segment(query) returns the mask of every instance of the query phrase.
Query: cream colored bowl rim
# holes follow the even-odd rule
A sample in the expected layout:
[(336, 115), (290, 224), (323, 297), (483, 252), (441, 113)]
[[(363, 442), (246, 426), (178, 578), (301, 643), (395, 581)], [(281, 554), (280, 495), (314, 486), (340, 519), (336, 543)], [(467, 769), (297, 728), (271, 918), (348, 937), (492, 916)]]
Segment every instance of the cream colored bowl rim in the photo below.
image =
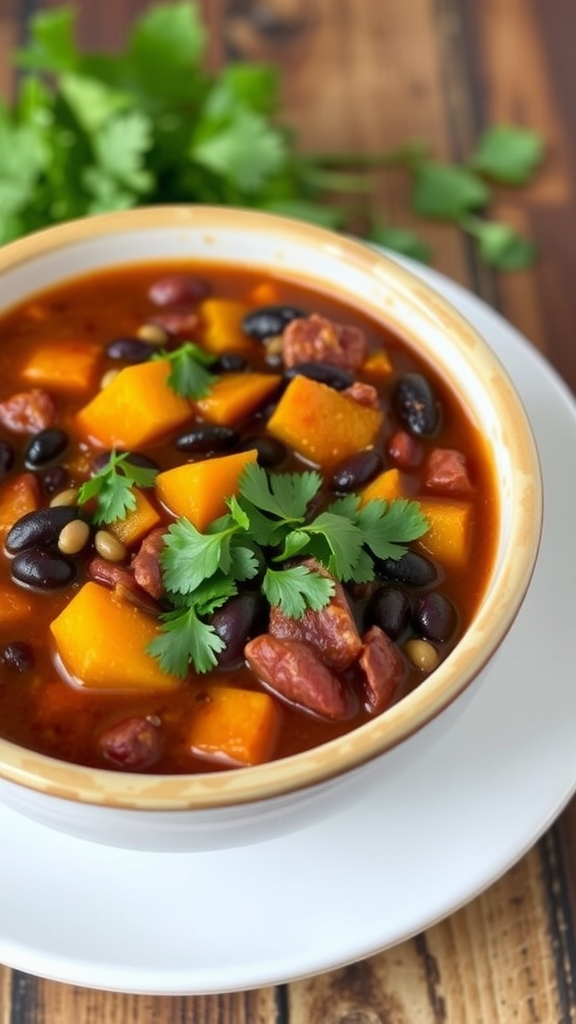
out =
[[(88, 804), (144, 810), (207, 809), (260, 801), (325, 782), (380, 755), (409, 737), (455, 700), (482, 669), (505, 636), (515, 618), (527, 590), (536, 561), (542, 523), (542, 486), (538, 455), (530, 424), (513, 384), (498, 358), (468, 321), (425, 282), (381, 252), (358, 241), (306, 223), (271, 214), (224, 207), (196, 206), (167, 206), (98, 215), (41, 231), (0, 248), (0, 275), (56, 251), (101, 238), (148, 231), (199, 231), (208, 239), (219, 231), (258, 232), (281, 246), (283, 240), (304, 245), (382, 278), (402, 303), (424, 307), (435, 320), (457, 334), (462, 348), (480, 359), (488, 377), (499, 381), (492, 397), (498, 412), (507, 422), (506, 436), (519, 500), (514, 510), (505, 571), (506, 593), (487, 598), (477, 619), (451, 656), (423, 684), (386, 713), (347, 735), (306, 753), (259, 766), (203, 775), (181, 776), (124, 773), (73, 765), (31, 752), (0, 738), (0, 778), (53, 796)], [(493, 625), (489, 647), (480, 642), (489, 622)], [(351, 298), (361, 308), (377, 313), (368, 300)], [(315, 283), (308, 274), (304, 280), (314, 288)], [(115, 263), (112, 246), (109, 266)], [(76, 276), (72, 266), (68, 278)]]

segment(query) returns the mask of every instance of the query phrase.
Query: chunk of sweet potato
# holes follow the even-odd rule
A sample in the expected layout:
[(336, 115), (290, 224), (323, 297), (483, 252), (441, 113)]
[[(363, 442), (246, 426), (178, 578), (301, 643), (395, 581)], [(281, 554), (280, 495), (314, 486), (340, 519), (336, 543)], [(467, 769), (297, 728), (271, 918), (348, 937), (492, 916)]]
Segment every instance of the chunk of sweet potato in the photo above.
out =
[(0, 543), (4, 541), (6, 535), (11, 527), (19, 518), (28, 513), (39, 510), (41, 501), (39, 478), (34, 473), (26, 472), (2, 483), (0, 490)]
[(202, 333), (202, 345), (206, 351), (216, 356), (229, 352), (250, 352), (254, 347), (254, 342), (243, 331), (241, 325), (243, 317), (250, 311), (250, 307), (245, 303), (235, 299), (229, 299), (218, 297), (212, 297), (204, 300), (198, 307), (203, 328)]
[(298, 374), (288, 385), (268, 423), (268, 433), (292, 447), (304, 457), (325, 468), (333, 465), (373, 443), (381, 427), (383, 420), (383, 411), (364, 406), (328, 386)]
[(24, 621), (31, 613), (32, 606), (29, 593), (22, 588), (9, 582), (4, 582), (0, 589), (0, 626), (4, 627), (7, 626), (11, 627)]
[(473, 525), (473, 506), (467, 502), (422, 497), (419, 501), (422, 512), (430, 524), (429, 530), (418, 542), (421, 548), (447, 566), (460, 569), (465, 567), (469, 557)]
[(257, 452), (251, 449), (247, 451), (178, 466), (160, 473), (156, 478), (156, 492), (159, 499), (175, 516), (188, 518), (198, 530), (203, 531), (211, 521), (224, 514), (228, 510), (224, 499), (238, 493), (238, 478), (246, 465), (257, 460)]
[(128, 547), (133, 546), (151, 531), (161, 521), (160, 513), (143, 491), (133, 487), (133, 493), (136, 500), (136, 505), (134, 509), (128, 511), (124, 517), (110, 524), (109, 529), (116, 536)]
[(188, 730), (188, 742), (191, 750), (195, 753), (215, 758), (238, 765), (255, 765), (268, 761), (272, 755), (279, 728), (280, 710), (274, 698), (268, 694), (224, 685), (213, 685), (202, 689)]
[(173, 689), (182, 683), (178, 677), (164, 672), (156, 659), (147, 653), (147, 647), (158, 634), (160, 627), (155, 619), (133, 603), (122, 599), (113, 591), (97, 583), (87, 581), (51, 624), (51, 629), (60, 658), (66, 670), (79, 685), (99, 689), (114, 689), (147, 691)]
[(101, 357), (101, 350), (98, 346), (71, 340), (46, 342), (35, 348), (23, 369), (23, 376), (29, 383), (50, 388), (54, 387), (69, 390), (78, 391), (90, 389), (95, 382), (98, 365)]
[(383, 471), (363, 489), (360, 496), (362, 506), (371, 500), (378, 499), (389, 502), (406, 496), (403, 489), (401, 473), (397, 468), (392, 468)]
[(184, 425), (193, 416), (193, 407), (189, 400), (175, 393), (167, 382), (171, 368), (168, 360), (155, 360), (126, 367), (86, 405), (77, 413), (77, 425), (82, 434), (107, 447), (137, 448), (161, 439), (172, 431)]
[(277, 389), (282, 379), (280, 375), (251, 372), (230, 373), (221, 376), (212, 387), (208, 395), (197, 401), (196, 406), (201, 416), (211, 423), (228, 426), (234, 425), (254, 413)]

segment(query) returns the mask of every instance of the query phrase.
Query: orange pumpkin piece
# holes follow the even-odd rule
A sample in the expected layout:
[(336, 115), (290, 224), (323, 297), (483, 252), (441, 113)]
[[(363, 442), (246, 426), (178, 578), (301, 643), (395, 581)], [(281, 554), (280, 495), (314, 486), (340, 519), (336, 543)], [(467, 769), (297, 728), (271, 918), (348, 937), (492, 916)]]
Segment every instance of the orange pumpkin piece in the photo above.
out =
[(209, 523), (224, 514), (227, 510), (225, 499), (238, 493), (238, 479), (245, 466), (257, 460), (257, 453), (254, 449), (248, 451), (181, 465), (159, 473), (156, 479), (156, 492), (159, 499), (176, 517), (185, 517), (200, 531), (205, 530)]
[(367, 378), (372, 383), (378, 386), (385, 382), (389, 378), (393, 372), (393, 367), (392, 362), (387, 352), (382, 349), (368, 355), (360, 369), (361, 374)]
[(364, 405), (328, 386), (298, 374), (288, 385), (268, 423), (268, 433), (292, 447), (302, 456), (323, 467), (329, 467), (373, 443), (382, 425), (383, 412)]
[(32, 606), (29, 596), (25, 590), (15, 585), (5, 582), (0, 589), (0, 626), (2, 627), (15, 625), (26, 619), (31, 613)]
[(22, 516), (30, 512), (37, 511), (40, 507), (40, 487), (37, 475), (26, 472), (4, 483), (0, 489), (0, 540), (3, 541), (11, 526)]
[(470, 503), (458, 501), (445, 501), (441, 499), (421, 498), (419, 502), (421, 510), (430, 525), (429, 531), (417, 541), (421, 548), (447, 566), (454, 568), (464, 568), (468, 562), (472, 536), (473, 518), (473, 507)]
[(276, 391), (282, 379), (280, 375), (254, 372), (231, 373), (221, 376), (212, 387), (208, 395), (196, 402), (196, 409), (208, 422), (227, 426), (234, 425), (252, 414)]
[(201, 689), (188, 732), (188, 742), (192, 752), (239, 765), (255, 765), (268, 761), (272, 755), (278, 732), (280, 713), (277, 703), (270, 694), (221, 685), (214, 685)]
[(404, 493), (401, 472), (396, 468), (391, 468), (382, 472), (361, 491), (361, 506), (374, 499), (379, 499), (387, 502), (406, 497)]
[(98, 346), (75, 341), (62, 340), (57, 342), (49, 342), (37, 347), (24, 367), (23, 372), (24, 379), (37, 386), (52, 387), (75, 391), (88, 390), (93, 386), (101, 356), (101, 350)]
[(109, 530), (128, 547), (132, 546), (139, 541), (160, 523), (161, 517), (159, 512), (143, 491), (133, 487), (133, 493), (136, 500), (136, 505), (134, 509), (128, 511), (125, 516), (109, 525)]
[(175, 393), (168, 383), (171, 367), (169, 361), (161, 359), (125, 367), (86, 405), (77, 414), (77, 425), (82, 434), (107, 447), (135, 448), (160, 440), (172, 431), (184, 425), (193, 416), (193, 409), (189, 400)]
[(264, 306), (281, 304), (282, 300), (282, 295), (277, 282), (273, 280), (267, 280), (265, 279), (253, 286), (248, 293), (248, 303), (250, 308)]
[(178, 677), (164, 672), (156, 659), (147, 653), (148, 645), (158, 636), (160, 629), (156, 619), (131, 602), (121, 598), (113, 591), (95, 582), (86, 582), (50, 625), (60, 658), (66, 670), (79, 685), (91, 688), (148, 691), (172, 689), (180, 685), (181, 681)]
[(202, 323), (202, 347), (208, 352), (216, 356), (226, 352), (246, 352), (254, 348), (254, 343), (250, 337), (243, 332), (241, 325), (243, 317), (249, 312), (250, 308), (246, 303), (237, 300), (221, 298), (208, 298), (203, 301), (198, 308)]

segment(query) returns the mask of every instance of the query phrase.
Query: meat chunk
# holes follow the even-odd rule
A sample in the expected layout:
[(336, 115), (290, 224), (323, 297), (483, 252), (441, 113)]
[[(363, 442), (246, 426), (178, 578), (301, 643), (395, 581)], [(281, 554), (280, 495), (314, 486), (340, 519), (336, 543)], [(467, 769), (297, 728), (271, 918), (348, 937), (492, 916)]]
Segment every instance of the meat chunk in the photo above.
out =
[(0, 423), (9, 430), (18, 434), (34, 434), (53, 425), (56, 419), (56, 404), (52, 396), (44, 390), (39, 388), (33, 388), (27, 391), (15, 393), (0, 403)]
[(441, 494), (453, 494), (464, 495), (472, 493), (474, 489), (470, 476), (465, 455), (458, 450), (445, 448), (436, 448), (430, 453), (425, 467), (424, 482), (426, 488)]
[[(269, 632), (275, 637), (300, 641), (310, 644), (318, 653), (324, 663), (337, 671), (343, 671), (356, 660), (362, 648), (362, 642), (343, 588), (340, 583), (334, 580), (335, 590), (330, 602), (323, 608), (317, 611), (307, 609), (302, 617), (298, 619), (291, 618), (284, 614), (278, 606), (273, 606), (270, 611)], [(331, 574), (315, 559), (306, 559), (303, 563), (307, 568), (329, 579)]]
[(359, 665), (362, 670), (361, 683), (365, 705), (370, 712), (378, 714), (391, 705), (407, 673), (407, 663), (402, 653), (385, 632), (376, 626), (372, 626), (363, 637), (364, 645), (359, 660)]
[(359, 404), (376, 410), (380, 408), (380, 400), (376, 388), (367, 382), (355, 381), (353, 384), (343, 390), (342, 394), (346, 395), (351, 398)]
[(151, 531), (143, 540), (138, 551), (133, 558), (131, 566), (136, 581), (140, 587), (158, 601), (164, 592), (160, 554), (164, 546), (163, 537), (166, 529), (161, 527)]
[(315, 313), (305, 318), (296, 318), (288, 324), (283, 333), (283, 361), (287, 368), (306, 362), (321, 362), (354, 371), (360, 367), (366, 356), (367, 344), (364, 332), (359, 327), (336, 324), (326, 318)]
[(345, 720), (354, 713), (354, 703), (342, 680), (324, 664), (316, 652), (309, 644), (295, 640), (278, 638), (269, 634), (261, 634), (246, 645), (244, 653), (248, 664), (255, 674), (275, 692), (287, 700), (304, 708), (324, 718), (332, 720)]

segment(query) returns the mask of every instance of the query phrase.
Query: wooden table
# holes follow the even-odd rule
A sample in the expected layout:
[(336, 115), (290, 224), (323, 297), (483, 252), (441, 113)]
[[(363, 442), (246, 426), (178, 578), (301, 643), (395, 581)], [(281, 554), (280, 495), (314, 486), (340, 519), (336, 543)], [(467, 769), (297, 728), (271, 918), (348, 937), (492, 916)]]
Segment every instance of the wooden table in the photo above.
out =
[[(454, 229), (436, 224), (417, 225), (434, 250), (436, 268), (472, 289), (497, 308), (546, 355), (571, 385), (576, 388), (576, 244), (576, 125), (575, 74), (576, 6), (572, 0), (291, 0), (203, 0), (204, 13), (210, 28), (210, 60), (214, 66), (231, 57), (275, 60), (283, 70), (283, 119), (296, 127), (302, 148), (369, 151), (393, 147), (413, 137), (428, 138), (439, 157), (457, 158), (467, 153), (481, 128), (495, 122), (517, 122), (541, 131), (547, 139), (547, 160), (533, 187), (520, 192), (501, 192), (494, 211), (537, 240), (542, 255), (532, 271), (495, 276), (480, 265), (472, 248)], [(306, 981), (244, 993), (217, 996), (157, 997), (121, 995), (72, 987), (0, 968), (0, 1021), (4, 1024), (68, 1024), (76, 1022), (191, 1024), (479, 1024), (565, 1024), (576, 1021), (576, 804), (574, 800), (544, 837), (507, 874), (471, 903), (414, 939), (358, 963)], [(92, 47), (120, 48), (131, 19), (148, 4), (143, 0), (78, 0), (81, 40)], [(0, 0), (0, 92), (10, 93), (9, 54), (22, 37), (26, 16), (39, 7), (58, 6), (53, 0)], [(412, 224), (406, 182), (400, 174), (386, 173), (379, 186), (380, 201), (392, 222)], [(276, 32), (264, 32), (255, 27), (254, 8), (265, 9)]]

